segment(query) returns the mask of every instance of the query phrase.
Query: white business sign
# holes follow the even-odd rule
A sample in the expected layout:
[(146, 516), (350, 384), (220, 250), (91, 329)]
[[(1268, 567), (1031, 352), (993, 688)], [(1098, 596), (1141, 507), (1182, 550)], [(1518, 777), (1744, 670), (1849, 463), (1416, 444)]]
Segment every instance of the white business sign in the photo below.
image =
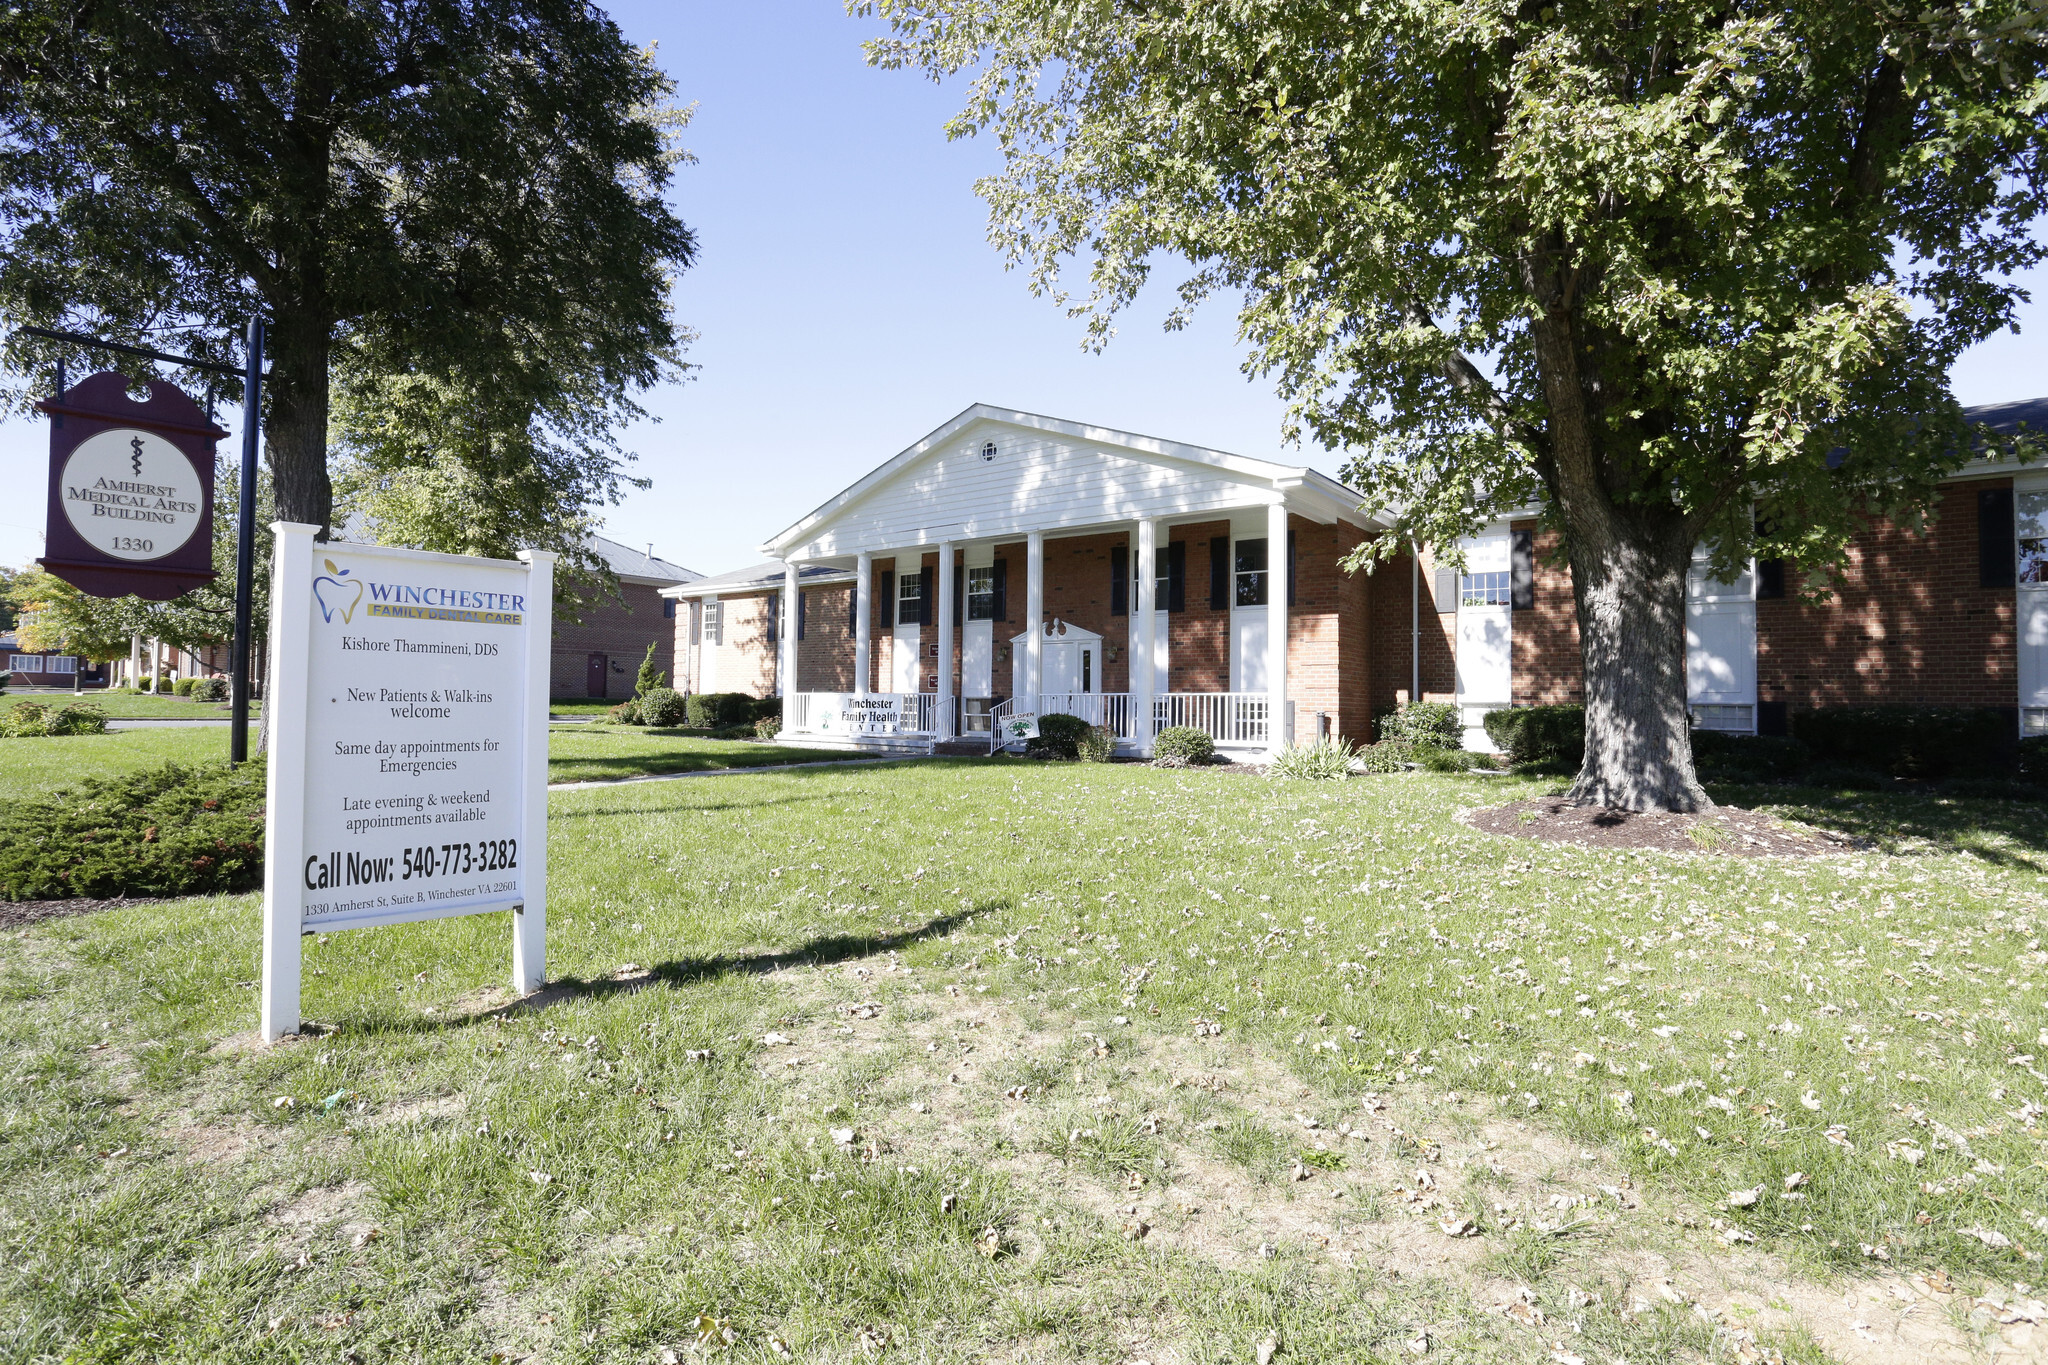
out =
[(886, 735), (917, 732), (917, 695), (913, 693), (815, 693), (812, 703), (811, 731), (821, 733), (841, 733), (855, 735)]
[(63, 507), (72, 527), (90, 546), (116, 559), (139, 561), (162, 559), (185, 544), (199, 527), (206, 497), (199, 473), (183, 452), (157, 433), (136, 429), (116, 429), (99, 432), (79, 443), (66, 460), (60, 478)]
[(265, 905), (264, 1037), (270, 1040), (298, 1030), (299, 937), (305, 934), (499, 910), (515, 910), (514, 979), (521, 993), (538, 988), (544, 971), (546, 754), (553, 555), (531, 552), (513, 562), (314, 540), (315, 526), (280, 523), (273, 574)]

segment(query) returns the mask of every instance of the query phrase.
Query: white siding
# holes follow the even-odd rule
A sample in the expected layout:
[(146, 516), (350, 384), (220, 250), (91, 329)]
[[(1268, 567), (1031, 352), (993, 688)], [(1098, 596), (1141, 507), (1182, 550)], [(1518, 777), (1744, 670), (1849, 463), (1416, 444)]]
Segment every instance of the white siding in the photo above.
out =
[[(1209, 513), (1271, 500), (1272, 485), (1203, 466), (1118, 447), (985, 422), (975, 424), (854, 503), (831, 514), (788, 552), (792, 558), (807, 560), (956, 540), (1020, 537), (1029, 529), (1079, 528), (1144, 517)], [(985, 461), (979, 452), (989, 439), (997, 443), (997, 457)]]

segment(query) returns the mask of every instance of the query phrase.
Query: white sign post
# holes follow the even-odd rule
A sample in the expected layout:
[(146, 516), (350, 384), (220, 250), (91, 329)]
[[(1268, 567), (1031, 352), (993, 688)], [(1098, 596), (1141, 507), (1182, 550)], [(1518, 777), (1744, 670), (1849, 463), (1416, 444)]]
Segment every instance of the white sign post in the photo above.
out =
[(300, 1029), (300, 939), (307, 934), (503, 910), (513, 910), (513, 982), (522, 995), (541, 986), (545, 970), (547, 739), (553, 554), (522, 551), (521, 563), (316, 540), (317, 526), (278, 522), (273, 576), (263, 966), (261, 1036), (270, 1042)]

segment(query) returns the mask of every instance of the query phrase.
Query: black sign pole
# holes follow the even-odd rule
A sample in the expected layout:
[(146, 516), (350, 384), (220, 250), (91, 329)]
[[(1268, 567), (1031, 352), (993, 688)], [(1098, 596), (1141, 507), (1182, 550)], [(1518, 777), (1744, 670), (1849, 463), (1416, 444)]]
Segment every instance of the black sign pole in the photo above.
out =
[(242, 435), (243, 445), (239, 484), (238, 520), (231, 692), (231, 766), (247, 762), (252, 649), (254, 552), (256, 529), (256, 494), (261, 416), (262, 351), (265, 332), (260, 318), (252, 317), (248, 323), (244, 376)]

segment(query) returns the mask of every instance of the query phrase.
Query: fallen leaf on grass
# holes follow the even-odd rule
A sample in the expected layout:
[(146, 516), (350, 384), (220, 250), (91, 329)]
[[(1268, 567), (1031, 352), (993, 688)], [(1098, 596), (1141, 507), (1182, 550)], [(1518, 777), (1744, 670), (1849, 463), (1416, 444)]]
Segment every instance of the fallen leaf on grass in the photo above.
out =
[(1255, 1354), (1256, 1365), (1269, 1365), (1281, 1351), (1281, 1340), (1277, 1334), (1267, 1338), (1258, 1345)]
[(1957, 1235), (1972, 1238), (1993, 1249), (2009, 1249), (2012, 1245), (2010, 1239), (1996, 1230), (1979, 1227), (1959, 1229)]
[(738, 1339), (728, 1320), (717, 1318), (704, 1312), (695, 1320), (696, 1343), (699, 1347), (716, 1349), (733, 1345)]
[(1444, 1235), (1454, 1238), (1470, 1237), (1479, 1235), (1479, 1227), (1471, 1220), (1455, 1216), (1441, 1218), (1437, 1224)]
[(1763, 1192), (1763, 1186), (1759, 1185), (1752, 1188), (1728, 1192), (1727, 1202), (1730, 1207), (1739, 1208), (1747, 1208), (1756, 1205), (1761, 1199)]

